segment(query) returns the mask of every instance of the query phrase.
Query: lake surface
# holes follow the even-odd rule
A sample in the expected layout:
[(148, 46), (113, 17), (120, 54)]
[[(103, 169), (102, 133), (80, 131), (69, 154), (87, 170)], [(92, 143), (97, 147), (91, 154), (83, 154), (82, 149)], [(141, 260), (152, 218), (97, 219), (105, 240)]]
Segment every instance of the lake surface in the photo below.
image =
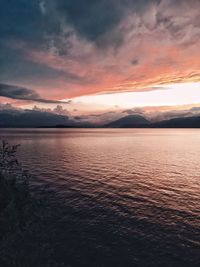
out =
[[(24, 167), (36, 176), (32, 184), (38, 187), (44, 187), (63, 202), (63, 209), (66, 209), (66, 217), (60, 218), (61, 228), (67, 225), (68, 236), (63, 228), (63, 235), (58, 234), (56, 240), (58, 257), (68, 266), (167, 266), (200, 266), (200, 130), (186, 129), (0, 129), (0, 139), (5, 139), (12, 143), (17, 143), (21, 144), (18, 155)], [(69, 245), (71, 249), (69, 256)], [(69, 230), (71, 240), (69, 240)]]

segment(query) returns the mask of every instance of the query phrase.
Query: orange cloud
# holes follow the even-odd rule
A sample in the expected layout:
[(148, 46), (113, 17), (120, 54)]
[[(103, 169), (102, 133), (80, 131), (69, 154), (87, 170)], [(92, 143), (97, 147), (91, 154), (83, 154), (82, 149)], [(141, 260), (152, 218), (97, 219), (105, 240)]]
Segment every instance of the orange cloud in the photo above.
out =
[[(152, 3), (146, 11), (128, 14), (112, 31), (107, 31), (99, 42), (108, 41), (119, 35), (123, 41), (117, 46), (100, 47), (95, 43), (80, 37), (74, 29), (70, 28), (70, 37), (66, 40), (62, 36), (62, 45), (65, 45), (65, 41), (70, 43), (70, 48), (66, 54), (59, 53), (59, 50), (54, 41), (50, 49), (45, 50), (29, 48), (23, 45), (17, 48), (22, 50), (28, 60), (48, 67), (62, 73), (62, 77), (57, 78), (51, 77), (36, 84), (32, 83), (31, 88), (35, 89), (44, 97), (58, 99), (71, 98), (84, 95), (95, 94), (110, 92), (135, 91), (145, 91), (152, 90), (152, 87), (165, 84), (175, 83), (196, 82), (200, 82), (200, 71), (199, 38), (200, 34), (199, 21), (199, 11), (200, 5), (198, 0), (191, 3), (184, 1), (178, 5), (171, 0), (162, 1), (158, 4)], [(31, 87), (26, 82), (23, 85)], [(69, 29), (65, 25), (65, 32)]]

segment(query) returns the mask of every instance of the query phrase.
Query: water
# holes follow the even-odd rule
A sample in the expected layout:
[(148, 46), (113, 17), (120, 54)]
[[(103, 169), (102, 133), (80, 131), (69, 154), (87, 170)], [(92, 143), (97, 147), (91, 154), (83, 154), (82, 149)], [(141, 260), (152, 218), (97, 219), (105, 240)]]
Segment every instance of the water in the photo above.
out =
[[(186, 129), (1, 129), (0, 138), (13, 143), (20, 143), (19, 157), (24, 166), (37, 177), (33, 182), (35, 186), (44, 186), (63, 202), (63, 209), (68, 210), (65, 217), (60, 218), (60, 226), (67, 226), (59, 237), (58, 233), (56, 242), (59, 249), (59, 257), (65, 264), (67, 258), (72, 266), (190, 266), (200, 266), (200, 130)], [(70, 246), (73, 256), (65, 249)], [(69, 234), (73, 241), (68, 240)]]

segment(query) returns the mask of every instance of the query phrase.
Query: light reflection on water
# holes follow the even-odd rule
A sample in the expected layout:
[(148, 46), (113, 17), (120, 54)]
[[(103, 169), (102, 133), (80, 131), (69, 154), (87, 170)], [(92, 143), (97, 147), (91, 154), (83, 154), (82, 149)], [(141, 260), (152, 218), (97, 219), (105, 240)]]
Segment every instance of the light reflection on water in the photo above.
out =
[[(142, 261), (149, 258), (149, 262), (158, 261), (153, 253), (161, 253), (164, 260), (168, 259), (170, 266), (179, 266), (177, 260), (187, 251), (188, 255), (185, 259), (186, 263), (197, 264), (200, 259), (199, 255), (200, 243), (200, 151), (200, 130), (185, 129), (57, 129), (1, 129), (0, 138), (4, 138), (13, 143), (21, 143), (19, 155), (24, 167), (30, 170), (37, 178), (34, 184), (47, 185), (63, 199), (68, 207), (72, 207), (76, 214), (73, 220), (82, 221), (87, 225), (84, 234), (89, 238), (95, 238), (95, 244), (109, 249), (111, 255), (117, 252), (116, 246), (121, 244), (121, 248), (117, 255), (119, 266), (127, 259), (126, 267), (130, 263), (143, 262), (143, 266), (148, 266)], [(174, 253), (173, 257), (167, 254)], [(100, 266), (112, 266), (104, 264)], [(176, 265), (171, 264), (176, 261)]]

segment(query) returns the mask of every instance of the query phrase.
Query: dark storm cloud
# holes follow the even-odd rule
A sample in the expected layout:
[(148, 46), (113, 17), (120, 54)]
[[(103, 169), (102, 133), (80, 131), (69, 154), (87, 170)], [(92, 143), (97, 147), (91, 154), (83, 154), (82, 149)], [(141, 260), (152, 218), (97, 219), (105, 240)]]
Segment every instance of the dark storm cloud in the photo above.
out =
[(111, 1), (103, 0), (101, 1), (97, 0), (93, 0), (77, 1), (79, 0), (72, 1), (68, 1), (60, 0), (56, 2), (57, 10), (65, 17), (67, 22), (74, 26), (78, 33), (83, 36), (92, 41), (96, 40), (100, 36), (107, 32), (118, 24), (120, 20), (123, 15), (121, 11), (120, 4), (119, 6), (118, 1)]
[(87, 84), (89, 81), (87, 77), (82, 77), (76, 73), (72, 73), (69, 68), (69, 70), (63, 70), (54, 68), (38, 62), (32, 61), (25, 57), (25, 53), (22, 49), (10, 48), (5, 45), (0, 43), (0, 81), (19, 82), (27, 82), (41, 85), (47, 80), (52, 79), (56, 80), (59, 79), (65, 81), (69, 81), (72, 83), (76, 83)]
[(11, 0), (7, 1), (3, 0), (0, 3), (0, 15), (1, 19), (0, 28), (0, 33), (1, 39), (5, 39), (12, 38), (20, 40), (25, 40), (29, 41), (32, 46), (37, 45), (35, 44), (41, 45), (41, 41), (45, 36), (47, 34), (59, 33), (60, 27), (60, 23), (48, 15), (44, 16), (41, 11), (40, 4), (41, 1), (37, 0), (27, 0), (29, 1), (21, 0)]
[[(5, 84), (0, 83), (0, 96), (18, 100), (27, 100), (44, 103), (63, 103), (60, 101), (45, 99), (41, 98), (39, 94), (38, 94), (33, 90), (21, 87)], [(68, 103), (67, 101), (66, 103)]]
[[(59, 0), (55, 1), (51, 0), (31, 0), (27, 1), (23, 0), (2, 0), (0, 3), (0, 16), (1, 20), (0, 27), (0, 80), (6, 82), (33, 83), (42, 85), (48, 78), (56, 80), (61, 79), (66, 82), (88, 83), (87, 77), (81, 77), (76, 73), (72, 73), (52, 68), (44, 64), (38, 62), (34, 62), (26, 56), (25, 50), (29, 51), (33, 49), (40, 51), (49, 51), (49, 53), (55, 52), (60, 56), (67, 57), (72, 46), (71, 40), (73, 30), (80, 38), (84, 38), (101, 46), (109, 46), (107, 45), (119, 46), (122, 42), (123, 38), (119, 32), (112, 32), (123, 18), (129, 8), (137, 10), (146, 6), (151, 0), (146, 1), (114, 0), (84, 0)], [(65, 30), (70, 24), (71, 30)], [(110, 31), (110, 36), (103, 36)]]
[(115, 28), (127, 13), (130, 9), (134, 12), (138, 12), (146, 7), (152, 2), (158, 2), (155, 0), (144, 0), (146, 1), (137, 0), (133, 1), (129, 0), (80, 0), (59, 0), (55, 1), (51, 0), (31, 0), (27, 1), (23, 0), (8, 0), (10, 1), (2, 0), (0, 4), (0, 15), (1, 19), (0, 28), (0, 33), (1, 39), (7, 39), (9, 38), (30, 41), (29, 46), (42, 46), (46, 39), (46, 36), (51, 36), (55, 37), (61, 34), (63, 25), (63, 21), (68, 24), (73, 26), (77, 33), (91, 41), (94, 41), (101, 36)]
[[(83, 1), (79, 0), (59, 0), (55, 2), (55, 7), (58, 13), (63, 16), (67, 23), (71, 24), (80, 35), (84, 37), (90, 41), (98, 41), (99, 43), (99, 38), (105, 34), (116, 28), (119, 23), (126, 15), (131, 9), (133, 13), (134, 12), (139, 12), (147, 7), (151, 3), (160, 2), (156, 0), (134, 0), (136, 1), (128, 0), (91, 0), (87, 0)], [(112, 32), (112, 38), (110, 38), (110, 42), (120, 42), (120, 36), (113, 36)], [(48, 0), (45, 2), (48, 3)]]
[[(39, 83), (43, 80), (50, 78), (57, 79), (61, 78), (70, 79), (65, 73), (39, 63), (28, 60), (24, 51), (25, 49), (29, 50), (32, 49), (47, 50), (49, 41), (47, 35), (60, 34), (60, 22), (47, 15), (45, 16), (41, 13), (39, 0), (31, 0), (27, 1), (23, 0), (2, 0), (0, 3), (0, 72), (0, 80), (3, 81), (15, 82), (20, 81)], [(20, 47), (23, 43), (23, 47), (19, 48)]]
[(36, 62), (33, 62), (25, 58), (24, 54), (22, 50), (13, 49), (5, 45), (0, 43), (0, 80), (18, 81), (22, 80), (23, 81), (29, 80), (36, 82), (37, 78), (43, 79), (52, 78), (56, 79), (57, 78), (65, 77), (66, 74), (62, 71), (53, 69), (53, 68), (46, 66)]

